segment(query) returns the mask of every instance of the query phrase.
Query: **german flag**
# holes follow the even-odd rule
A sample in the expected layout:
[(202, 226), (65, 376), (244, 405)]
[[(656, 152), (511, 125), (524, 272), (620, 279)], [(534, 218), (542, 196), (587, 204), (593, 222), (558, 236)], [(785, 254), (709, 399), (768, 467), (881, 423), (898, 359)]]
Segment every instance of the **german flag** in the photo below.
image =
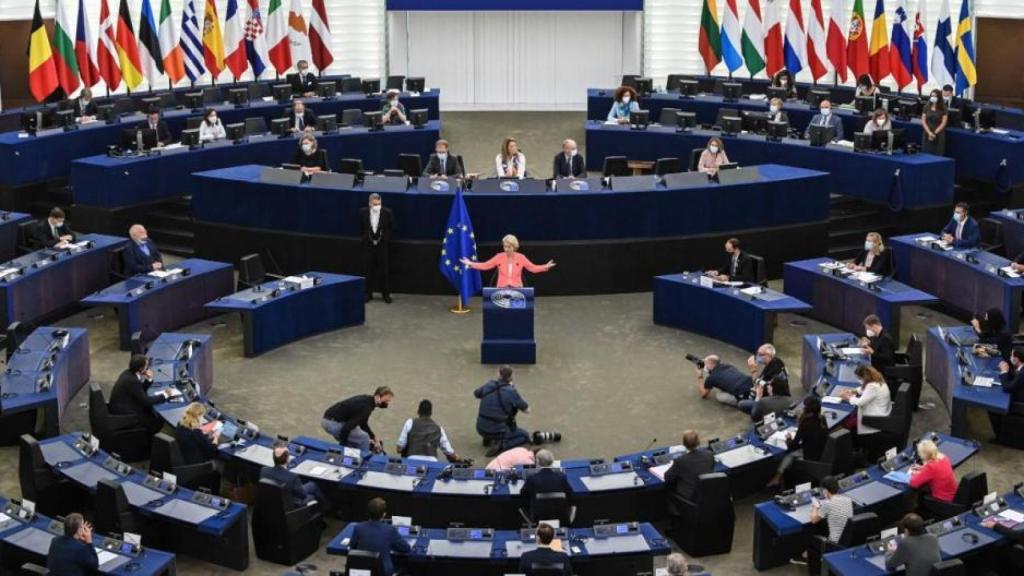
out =
[(41, 16), (39, 0), (36, 0), (28, 50), (29, 62), (29, 84), (30, 90), (37, 101), (42, 102), (58, 88), (58, 80), (51, 45)]
[(131, 14), (126, 0), (120, 0), (119, 11), (116, 33), (116, 44), (122, 77), (126, 85), (130, 90), (136, 87), (143, 81), (142, 68), (138, 51), (138, 43), (131, 22)]

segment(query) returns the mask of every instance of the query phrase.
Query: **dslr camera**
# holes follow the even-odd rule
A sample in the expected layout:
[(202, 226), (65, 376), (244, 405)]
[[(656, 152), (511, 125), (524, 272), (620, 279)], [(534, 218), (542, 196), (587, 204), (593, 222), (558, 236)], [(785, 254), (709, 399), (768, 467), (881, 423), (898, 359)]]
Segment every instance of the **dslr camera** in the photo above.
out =
[(686, 359), (692, 363), (699, 369), (703, 369), (705, 365), (704, 360), (692, 354), (688, 353), (685, 356)]

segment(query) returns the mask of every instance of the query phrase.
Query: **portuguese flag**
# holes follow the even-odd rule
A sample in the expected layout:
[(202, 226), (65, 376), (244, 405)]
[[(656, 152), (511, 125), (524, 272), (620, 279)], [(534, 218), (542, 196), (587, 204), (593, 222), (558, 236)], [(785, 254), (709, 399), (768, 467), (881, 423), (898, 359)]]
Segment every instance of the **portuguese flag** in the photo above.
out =
[(42, 102), (58, 88), (58, 80), (51, 45), (41, 16), (39, 0), (36, 0), (35, 8), (31, 31), (28, 51), (29, 61), (29, 84), (30, 90), (37, 101)]
[(708, 75), (721, 60), (720, 26), (718, 21), (716, 0), (703, 0), (699, 38), (699, 51), (704, 61)]

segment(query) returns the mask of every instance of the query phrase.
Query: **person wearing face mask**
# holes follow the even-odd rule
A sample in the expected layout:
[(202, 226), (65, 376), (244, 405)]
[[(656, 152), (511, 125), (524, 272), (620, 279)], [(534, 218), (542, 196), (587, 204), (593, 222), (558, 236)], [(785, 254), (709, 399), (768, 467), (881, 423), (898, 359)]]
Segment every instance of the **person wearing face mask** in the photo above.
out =
[[(1024, 347), (1016, 346), (1011, 352), (1009, 361), (1002, 361), (999, 366), (1001, 389), (1012, 397), (1008, 414), (1024, 415)], [(997, 413), (989, 411), (989, 418), (997, 439), (1002, 435), (1003, 416)]]
[(586, 170), (584, 158), (578, 152), (576, 142), (570, 138), (563, 141), (561, 153), (555, 155), (553, 163), (553, 179), (568, 178), (586, 178)]
[(124, 273), (128, 275), (147, 274), (153, 271), (163, 269), (162, 255), (156, 245), (148, 236), (146, 228), (140, 224), (130, 226), (129, 233), (131, 241), (127, 249), (122, 252), (122, 256), (124, 268)]
[(976, 355), (982, 357), (989, 357), (1000, 356), (1005, 360), (1009, 360), (1014, 336), (1006, 329), (1006, 322), (1002, 311), (998, 308), (987, 309), (983, 314), (975, 314), (970, 323), (977, 336), (977, 342), (973, 347), (972, 352)]
[(714, 399), (721, 404), (734, 407), (738, 406), (739, 402), (747, 399), (752, 395), (753, 381), (750, 375), (744, 373), (736, 367), (721, 361), (720, 357), (714, 354), (706, 356), (703, 360), (703, 367), (696, 367), (697, 383), (697, 391), (702, 399), (706, 399), (714, 391)]
[(625, 124), (629, 122), (630, 113), (641, 110), (638, 103), (636, 91), (631, 86), (621, 86), (615, 90), (613, 97), (613, 104), (607, 116), (607, 121), (621, 124)]
[(397, 89), (391, 89), (386, 93), (386, 97), (382, 102), (381, 108), (384, 124), (399, 125), (408, 123), (406, 116), (406, 110), (403, 104), (398, 100), (399, 92)]
[(364, 452), (372, 449), (376, 452), (380, 451), (383, 443), (375, 435), (369, 424), (369, 419), (375, 409), (386, 409), (395, 396), (389, 386), (379, 386), (372, 395), (357, 395), (333, 404), (324, 413), (321, 422), (321, 427), (341, 445), (359, 449)]
[(784, 68), (777, 71), (772, 80), (772, 87), (781, 88), (787, 90), (787, 99), (796, 99), (798, 96), (796, 84), (791, 73), (786, 69)]
[(211, 108), (206, 111), (204, 118), (199, 127), (199, 137), (201, 142), (207, 142), (226, 138), (226, 131), (223, 124), (219, 120), (216, 110)]
[(863, 322), (865, 336), (859, 339), (860, 347), (871, 356), (871, 365), (880, 371), (895, 365), (896, 346), (889, 334), (884, 329), (880, 319), (877, 315), (871, 314), (866, 317)]
[(735, 281), (751, 283), (756, 282), (756, 277), (753, 260), (741, 248), (741, 241), (737, 238), (729, 238), (725, 243), (725, 250), (728, 258), (724, 265), (716, 270), (708, 270), (706, 274), (721, 282)]
[(424, 174), (433, 178), (442, 178), (455, 177), (460, 178), (464, 176), (461, 158), (450, 154), (450, 149), (449, 142), (444, 139), (440, 139), (435, 144), (435, 153), (431, 155), (424, 171)]
[(367, 303), (373, 299), (373, 292), (375, 288), (379, 289), (385, 303), (391, 304), (389, 281), (389, 263), (390, 243), (394, 226), (394, 220), (392, 211), (382, 206), (381, 196), (377, 193), (372, 193), (369, 197), (368, 206), (361, 209), (360, 218), (366, 266), (365, 296)]
[(892, 254), (884, 246), (881, 235), (876, 232), (871, 232), (867, 234), (864, 244), (864, 250), (853, 261), (848, 264), (848, 268), (858, 272), (869, 272), (883, 276), (891, 276), (893, 272)]
[(862, 74), (858, 79), (858, 84), (855, 90), (855, 96), (868, 96), (872, 97), (876, 96), (878, 89), (868, 74)]
[(705, 149), (701, 154), (698, 163), (698, 171), (709, 176), (715, 176), (720, 166), (730, 162), (724, 149), (724, 145), (721, 139), (717, 137), (713, 137), (709, 140)]
[(959, 109), (961, 113), (961, 119), (966, 123), (973, 124), (975, 111), (970, 99), (958, 97), (954, 95), (954, 89), (952, 85), (947, 84), (943, 86), (941, 95), (947, 110), (951, 108)]
[(958, 202), (955, 207), (951, 221), (942, 229), (941, 239), (955, 248), (960, 249), (971, 249), (976, 247), (980, 240), (980, 232), (978, 224), (969, 214), (969, 205), (964, 202)]
[(293, 93), (300, 94), (305, 97), (310, 97), (315, 95), (317, 84), (316, 76), (310, 71), (308, 62), (305, 60), (300, 60), (296, 66), (297, 71), (296, 78), (296, 82), (292, 85)]
[(92, 95), (90, 88), (86, 87), (81, 90), (79, 97), (74, 102), (74, 112), (80, 123), (86, 123), (95, 121), (98, 110)]
[(769, 103), (769, 113), (768, 120), (774, 122), (788, 122), (788, 117), (786, 113), (783, 109), (784, 104), (782, 100), (778, 98), (772, 98)]
[(843, 124), (840, 118), (833, 113), (831, 103), (829, 99), (824, 99), (820, 102), (819, 113), (814, 115), (805, 133), (805, 139), (810, 139), (810, 125), (818, 126), (831, 127), (833, 131), (833, 135), (832, 142), (842, 140), (844, 136)]
[(284, 117), (290, 119), (290, 132), (302, 132), (308, 128), (315, 128), (317, 120), (315, 115), (311, 110), (307, 109), (301, 100), (294, 100), (291, 110), (286, 110)]
[(300, 139), (299, 147), (293, 155), (292, 164), (298, 165), (302, 171), (304, 175), (308, 176), (314, 172), (329, 171), (326, 151), (318, 149), (316, 138), (310, 134), (304, 134)]
[(945, 149), (945, 132), (948, 121), (948, 115), (946, 105), (939, 90), (932, 90), (922, 113), (921, 120), (924, 131), (921, 152), (938, 155), (944, 155)]
[(861, 386), (856, 389), (847, 388), (840, 393), (842, 400), (857, 407), (857, 424), (855, 441), (864, 450), (865, 456), (869, 461), (873, 461), (877, 453), (886, 450), (889, 446), (880, 445), (883, 437), (879, 436), (880, 430), (863, 423), (863, 416), (888, 416), (892, 408), (890, 389), (881, 373), (873, 367), (868, 365), (860, 365), (855, 370), (855, 374)]
[(879, 130), (892, 130), (892, 126), (891, 121), (886, 110), (882, 108), (878, 108), (873, 112), (872, 116), (865, 125), (863, 131), (867, 134), (871, 134)]
[(496, 157), (496, 173), (499, 178), (513, 178), (524, 179), (526, 176), (526, 162), (525, 155), (519, 151), (517, 141), (513, 138), (508, 137), (503, 140), (501, 151)]
[(753, 395), (759, 398), (764, 395), (763, 391), (767, 388), (782, 388), (788, 391), (788, 372), (782, 359), (778, 357), (775, 347), (768, 342), (760, 346), (755, 355), (750, 356), (747, 361), (747, 365), (750, 372), (755, 390)]
[(66, 224), (64, 211), (58, 207), (53, 207), (50, 212), (47, 219), (36, 224), (34, 232), (30, 237), (30, 245), (33, 249), (52, 248), (58, 248), (74, 241), (76, 236)]

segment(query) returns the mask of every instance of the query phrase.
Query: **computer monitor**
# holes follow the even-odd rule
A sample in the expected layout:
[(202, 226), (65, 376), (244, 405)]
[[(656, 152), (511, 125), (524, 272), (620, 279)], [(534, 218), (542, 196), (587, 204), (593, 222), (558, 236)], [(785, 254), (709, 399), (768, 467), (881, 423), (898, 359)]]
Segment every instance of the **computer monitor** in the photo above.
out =
[(223, 100), (220, 87), (208, 87), (202, 90), (203, 94), (203, 100), (204, 104), (212, 105), (223, 102)]
[(228, 93), (229, 97), (229, 102), (235, 106), (233, 107), (240, 108), (247, 105), (249, 96), (248, 89), (243, 87), (244, 88), (231, 88)]
[(411, 124), (418, 129), (424, 128), (428, 122), (429, 118), (427, 109), (414, 109), (409, 111), (409, 115), (408, 117)]
[(184, 94), (185, 106), (195, 112), (200, 112), (203, 108), (203, 96), (202, 92), (187, 92)]
[(742, 129), (747, 132), (755, 134), (766, 134), (768, 130), (767, 125), (769, 121), (768, 113), (764, 112), (746, 111), (742, 111)]
[(899, 120), (908, 120), (919, 115), (920, 113), (920, 103), (916, 100), (901, 98), (896, 102), (896, 111), (894, 114)]
[[(902, 149), (905, 145), (905, 138), (903, 129), (894, 129), (890, 130), (877, 130), (872, 133), (872, 139), (871, 146), (873, 149), (885, 151), (894, 151)], [(889, 137), (890, 133), (892, 136), (892, 143), (890, 148)]]
[(290, 73), (286, 75), (285, 80), (291, 88), (292, 93), (297, 95), (302, 93), (302, 88), (300, 79), (300, 75), (297, 73)]
[(646, 77), (641, 77), (636, 79), (636, 90), (638, 94), (643, 95), (650, 95), (653, 91), (653, 82), (652, 78)]
[(734, 116), (723, 116), (721, 119), (721, 130), (722, 134), (731, 135), (739, 134), (742, 130), (742, 118)]
[(384, 129), (382, 112), (380, 111), (363, 112), (363, 125), (368, 127), (372, 131), (378, 131)]
[(677, 131), (683, 132), (696, 127), (696, 113), (684, 111), (681, 111), (676, 113), (677, 127)]
[(288, 84), (276, 84), (271, 86), (271, 92), (274, 100), (280, 103), (286, 103), (290, 101), (292, 96), (292, 87)]
[(337, 131), (337, 119), (336, 114), (324, 114), (317, 117), (316, 130), (328, 134), (333, 133)]
[(811, 146), (824, 147), (835, 137), (834, 127), (830, 126), (812, 125), (808, 127), (809, 133), (809, 139)]
[(769, 140), (780, 141), (788, 136), (789, 128), (787, 121), (769, 121), (767, 127), (767, 136)]
[(40, 114), (36, 111), (26, 111), (21, 113), (20, 119), (22, 130), (27, 133), (34, 134), (41, 126)]
[(979, 128), (986, 130), (991, 130), (997, 126), (997, 115), (995, 110), (988, 108), (981, 108), (976, 113)]
[(697, 80), (689, 79), (679, 79), (677, 86), (680, 97), (688, 98), (693, 97), (699, 90), (699, 84)]
[(317, 93), (319, 97), (325, 100), (335, 98), (337, 95), (337, 83), (334, 81), (322, 81), (317, 83)]
[(777, 98), (784, 101), (788, 99), (790, 95), (790, 92), (788, 88), (772, 86), (768, 86), (766, 90), (767, 95), (768, 99)]
[(947, 123), (949, 127), (956, 127), (958, 128), (963, 126), (963, 117), (962, 112), (960, 108), (947, 108)]
[(688, 78), (688, 76), (683, 74), (668, 74), (667, 76), (665, 88), (667, 92), (671, 92), (678, 91), (680, 88), (679, 84), (683, 80)]
[(246, 134), (244, 122), (234, 123), (225, 125), (226, 137), (236, 143), (241, 143), (245, 138)]
[(57, 102), (56, 107), (57, 111), (68, 110), (74, 110), (74, 101), (70, 99), (65, 98)]
[(290, 128), (291, 118), (276, 118), (271, 120), (270, 127), (271, 133), (283, 137), (287, 137), (290, 133)]
[(183, 146), (187, 146), (191, 149), (199, 148), (200, 142), (199, 129), (186, 129), (181, 131), (180, 141)]
[(97, 117), (103, 120), (108, 124), (112, 124), (118, 122), (119, 118), (118, 114), (117, 114), (113, 105), (114, 104), (105, 104), (97, 105)]
[(860, 152), (868, 151), (872, 149), (873, 139), (873, 135), (865, 132), (856, 132), (854, 135), (854, 150)]
[(856, 110), (862, 115), (869, 115), (876, 109), (875, 98), (874, 96), (856, 96), (854, 102)]
[(377, 94), (381, 92), (381, 83), (379, 78), (374, 79), (362, 79), (361, 83), (362, 93), (369, 95)]
[(420, 93), (425, 91), (425, 77), (407, 77), (405, 81), (406, 91), (414, 93)]
[(340, 90), (343, 93), (361, 92), (362, 88), (362, 83), (360, 78), (356, 77), (350, 77), (341, 79)]
[(636, 129), (646, 129), (649, 124), (649, 110), (638, 110), (630, 112), (629, 119), (630, 127)]
[(805, 99), (809, 107), (813, 109), (820, 106), (821, 101), (829, 99), (830, 94), (828, 90), (812, 89), (806, 93)]
[(67, 110), (57, 110), (54, 116), (54, 122), (56, 127), (62, 128), (66, 131), (74, 130), (77, 126), (75, 121), (74, 110), (69, 109)]
[(157, 135), (155, 130), (148, 128), (129, 128), (122, 130), (121, 136), (121, 148), (127, 150), (137, 150), (141, 141), (142, 149), (147, 150), (151, 149), (157, 146)]
[(722, 90), (723, 100), (727, 102), (737, 102), (742, 94), (742, 84), (737, 82), (724, 82), (721, 84)]
[(146, 112), (157, 111), (161, 110), (161, 100), (159, 96), (154, 96), (150, 97), (145, 97), (140, 100), (140, 105), (139, 109)]

